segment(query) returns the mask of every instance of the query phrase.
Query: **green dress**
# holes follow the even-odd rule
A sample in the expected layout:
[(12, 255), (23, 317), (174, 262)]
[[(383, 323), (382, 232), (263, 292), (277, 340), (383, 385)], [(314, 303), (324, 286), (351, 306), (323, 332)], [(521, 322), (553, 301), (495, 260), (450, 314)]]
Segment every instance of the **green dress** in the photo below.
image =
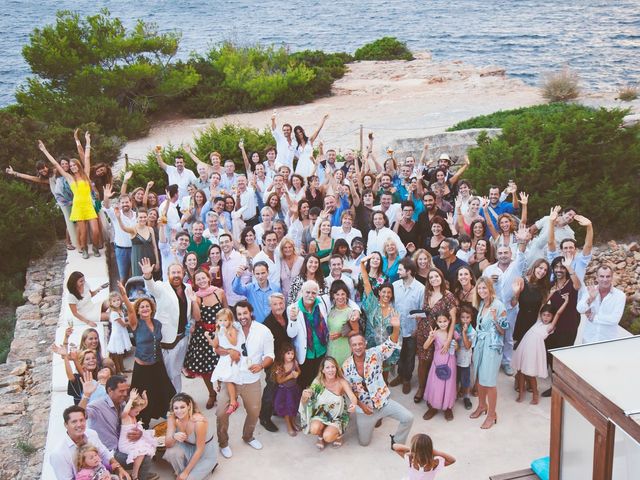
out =
[[(332, 239), (330, 247), (321, 251), (319, 244), (317, 240), (314, 240), (316, 247), (316, 254), (321, 260), (327, 257), (330, 257), (334, 247), (334, 239)], [(330, 272), (330, 266), (328, 260), (327, 262), (321, 263), (321, 267), (324, 278), (325, 277), (329, 276)]]
[[(337, 307), (333, 307), (329, 313), (327, 322), (329, 330), (329, 334), (341, 332), (345, 323), (347, 323), (353, 310), (348, 306), (343, 309), (338, 309)], [(341, 337), (334, 340), (329, 339), (327, 355), (334, 357), (339, 365), (342, 365), (344, 361), (350, 354), (350, 348), (347, 337)]]
[(346, 429), (349, 419), (349, 414), (347, 410), (347, 404), (344, 397), (335, 394), (325, 387), (314, 380), (310, 387), (313, 393), (306, 405), (301, 402), (299, 408), (300, 421), (303, 431), (309, 435), (310, 424), (314, 421), (319, 421), (325, 425), (335, 427), (342, 434)]

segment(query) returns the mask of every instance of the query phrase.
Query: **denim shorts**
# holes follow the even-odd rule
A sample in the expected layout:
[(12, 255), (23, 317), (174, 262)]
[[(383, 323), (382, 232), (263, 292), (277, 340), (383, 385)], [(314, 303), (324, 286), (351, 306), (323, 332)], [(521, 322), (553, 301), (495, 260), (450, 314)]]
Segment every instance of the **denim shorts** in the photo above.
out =
[(462, 388), (467, 388), (471, 387), (471, 367), (469, 366), (465, 367), (457, 366), (457, 377), (460, 384)]

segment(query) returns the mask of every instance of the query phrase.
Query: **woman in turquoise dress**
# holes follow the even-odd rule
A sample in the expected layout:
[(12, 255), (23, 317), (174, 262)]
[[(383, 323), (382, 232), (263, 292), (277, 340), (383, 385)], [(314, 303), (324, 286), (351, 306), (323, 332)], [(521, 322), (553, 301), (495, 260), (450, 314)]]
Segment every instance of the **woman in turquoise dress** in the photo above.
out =
[(217, 457), (218, 443), (213, 434), (209, 432), (209, 423), (206, 417), (200, 413), (192, 397), (184, 393), (179, 393), (172, 398), (167, 421), (167, 429), (165, 439), (166, 450), (163, 458), (170, 463), (178, 480), (200, 480), (208, 478), (217, 465)]
[(331, 219), (325, 219), (320, 223), (319, 230), (319, 234), (317, 239), (312, 241), (309, 249), (310, 253), (314, 253), (320, 258), (322, 272), (325, 277), (329, 276), (330, 272), (329, 262), (334, 246), (334, 241), (331, 237)]
[(335, 358), (340, 366), (351, 353), (349, 342), (349, 337), (359, 333), (359, 314), (358, 310), (353, 308), (349, 303), (350, 297), (349, 289), (345, 282), (341, 280), (335, 280), (332, 284), (330, 289), (331, 307), (328, 314), (327, 323), (329, 330), (329, 338), (327, 355)]
[[(309, 387), (303, 391), (299, 409), (300, 421), (302, 428), (305, 433), (318, 436), (316, 445), (320, 450), (324, 449), (325, 444), (332, 443), (334, 447), (340, 447), (342, 443), (342, 437), (349, 420), (349, 413), (355, 411), (357, 400), (343, 374), (340, 366), (333, 357), (327, 356), (322, 361), (320, 372)], [(350, 404), (347, 408), (344, 396), (349, 398)]]
[[(392, 283), (384, 283), (379, 286), (377, 297), (374, 292), (366, 270), (365, 264), (369, 256), (363, 259), (361, 263), (361, 271), (363, 283), (363, 294), (361, 307), (366, 316), (365, 337), (367, 344), (367, 348), (375, 347), (385, 342), (389, 337), (392, 331), (391, 323), (390, 321), (392, 316), (397, 313), (393, 305), (394, 299), (394, 291)], [(394, 350), (393, 354), (388, 359), (384, 361), (383, 370), (383, 375), (386, 383), (388, 378), (388, 374), (391, 369), (398, 361), (400, 357), (400, 348)]]
[(469, 416), (476, 419), (486, 412), (488, 416), (480, 428), (486, 429), (491, 428), (497, 421), (496, 407), (497, 401), (497, 377), (503, 356), (504, 334), (509, 325), (505, 307), (496, 296), (492, 280), (482, 276), (476, 283), (476, 303), (478, 304), (477, 333), (473, 348), (473, 371), (478, 383), (478, 391), (479, 403), (477, 409)]

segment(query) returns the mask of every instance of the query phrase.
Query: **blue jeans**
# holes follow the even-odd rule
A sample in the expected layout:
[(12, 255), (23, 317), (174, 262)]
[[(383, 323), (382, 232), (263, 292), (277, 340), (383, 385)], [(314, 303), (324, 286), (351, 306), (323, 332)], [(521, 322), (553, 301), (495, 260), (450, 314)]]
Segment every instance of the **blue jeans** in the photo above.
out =
[(131, 266), (131, 254), (132, 250), (131, 247), (120, 247), (116, 245), (114, 249), (115, 251), (115, 256), (119, 274), (120, 280), (124, 284), (129, 277), (130, 270)]

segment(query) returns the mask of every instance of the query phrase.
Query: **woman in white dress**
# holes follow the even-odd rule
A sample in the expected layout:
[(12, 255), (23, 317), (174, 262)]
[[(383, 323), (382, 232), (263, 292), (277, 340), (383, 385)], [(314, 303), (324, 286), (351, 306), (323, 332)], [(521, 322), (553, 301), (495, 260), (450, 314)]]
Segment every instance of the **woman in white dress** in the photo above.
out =
[(295, 126), (294, 130), (294, 134), (297, 144), (295, 155), (298, 159), (295, 170), (296, 174), (301, 175), (304, 179), (313, 174), (314, 169), (313, 150), (313, 145), (329, 115), (325, 114), (322, 119), (320, 125), (314, 133), (308, 138), (303, 128), (299, 125)]

